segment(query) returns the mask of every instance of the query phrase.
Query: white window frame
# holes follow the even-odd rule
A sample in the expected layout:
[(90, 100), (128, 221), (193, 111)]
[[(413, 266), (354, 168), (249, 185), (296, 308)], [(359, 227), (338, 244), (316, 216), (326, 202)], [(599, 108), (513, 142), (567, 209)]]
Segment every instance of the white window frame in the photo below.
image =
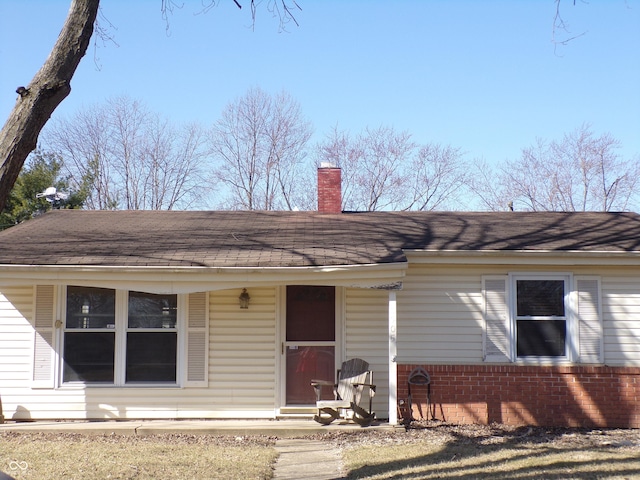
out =
[(61, 325), (61, 334), (59, 338), (57, 353), (57, 386), (64, 388), (82, 387), (109, 388), (119, 387), (134, 388), (179, 388), (183, 386), (185, 381), (184, 363), (186, 318), (187, 306), (187, 294), (177, 294), (176, 329), (167, 329), (166, 331), (175, 331), (177, 335), (176, 356), (176, 383), (162, 382), (125, 382), (126, 370), (126, 347), (127, 333), (131, 331), (160, 331), (156, 329), (129, 329), (128, 324), (128, 304), (129, 292), (134, 290), (128, 290), (108, 288), (115, 292), (115, 329), (114, 364), (114, 383), (98, 383), (78, 381), (68, 382), (63, 382), (63, 369), (65, 332), (78, 332), (78, 329), (67, 329), (66, 314), (67, 285), (59, 289), (59, 298)]
[[(511, 294), (508, 300), (511, 327), (510, 352), (511, 357), (516, 363), (527, 364), (562, 364), (573, 363), (577, 358), (576, 354), (577, 334), (575, 326), (576, 318), (573, 299), (575, 290), (572, 273), (560, 272), (517, 272), (508, 274), (508, 287)], [(517, 324), (518, 320), (526, 321), (526, 318), (518, 318), (517, 313), (517, 280), (564, 280), (564, 300), (566, 329), (565, 346), (565, 355), (560, 357), (548, 356), (517, 356)], [(540, 317), (540, 319), (547, 319), (547, 317)], [(548, 317), (549, 321), (554, 317)]]

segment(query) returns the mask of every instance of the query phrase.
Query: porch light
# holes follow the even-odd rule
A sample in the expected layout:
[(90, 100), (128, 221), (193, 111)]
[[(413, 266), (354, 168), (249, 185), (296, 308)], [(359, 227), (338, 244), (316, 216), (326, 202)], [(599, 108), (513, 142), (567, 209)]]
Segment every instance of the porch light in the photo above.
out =
[(243, 288), (242, 292), (238, 298), (239, 298), (239, 302), (241, 310), (242, 309), (248, 309), (250, 298), (250, 296), (247, 291), (246, 288)]

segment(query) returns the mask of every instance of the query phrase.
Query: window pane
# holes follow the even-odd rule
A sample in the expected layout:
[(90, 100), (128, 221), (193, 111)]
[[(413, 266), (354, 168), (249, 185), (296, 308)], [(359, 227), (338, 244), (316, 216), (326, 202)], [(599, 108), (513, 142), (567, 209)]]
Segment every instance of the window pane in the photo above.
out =
[(565, 316), (564, 297), (564, 280), (517, 280), (517, 316)]
[(114, 354), (115, 334), (110, 332), (66, 332), (64, 336), (64, 355), (63, 382), (77, 381), (114, 383)]
[(160, 295), (138, 292), (130, 292), (129, 297), (128, 324), (129, 328), (175, 328), (177, 315), (177, 295)]
[[(310, 384), (313, 379), (335, 381), (336, 374), (334, 346), (288, 346), (286, 352), (287, 356), (286, 361), (287, 374), (286, 389), (286, 405), (312, 405), (316, 403), (315, 391)], [(333, 388), (329, 386), (322, 389), (324, 400), (333, 399)]]
[(128, 332), (127, 337), (126, 360), (126, 382), (176, 382), (176, 368), (177, 334), (160, 332)]
[(67, 328), (115, 328), (115, 290), (98, 288), (70, 286), (67, 289), (67, 299), (66, 324)]
[(335, 287), (319, 286), (287, 286), (286, 320), (286, 341), (335, 341)]
[(566, 320), (517, 320), (517, 357), (528, 356), (565, 357), (566, 324)]

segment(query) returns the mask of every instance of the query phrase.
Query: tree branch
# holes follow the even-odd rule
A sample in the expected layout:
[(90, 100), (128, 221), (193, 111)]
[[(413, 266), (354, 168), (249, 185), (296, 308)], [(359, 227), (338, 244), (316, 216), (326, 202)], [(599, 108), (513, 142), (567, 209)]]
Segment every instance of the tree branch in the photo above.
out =
[(90, 42), (99, 6), (99, 0), (73, 0), (66, 21), (55, 45), (45, 63), (26, 88), (29, 94), (19, 97), (0, 134), (0, 211), (3, 210), (11, 190), (29, 153), (35, 149), (39, 134), (55, 109), (71, 91), (70, 82), (80, 61), (84, 55)]
[[(552, 38), (552, 42), (554, 45), (554, 51), (557, 50), (558, 45), (566, 45), (572, 41), (584, 35), (588, 32), (583, 32), (577, 35), (572, 36), (563, 40), (558, 40), (556, 35), (559, 30), (561, 30), (569, 34), (570, 32), (569, 28), (561, 14), (561, 7), (560, 9), (561, 0), (555, 0), (556, 9), (555, 10), (555, 14), (553, 19)], [(575, 6), (577, 0), (573, 0), (573, 5)]]

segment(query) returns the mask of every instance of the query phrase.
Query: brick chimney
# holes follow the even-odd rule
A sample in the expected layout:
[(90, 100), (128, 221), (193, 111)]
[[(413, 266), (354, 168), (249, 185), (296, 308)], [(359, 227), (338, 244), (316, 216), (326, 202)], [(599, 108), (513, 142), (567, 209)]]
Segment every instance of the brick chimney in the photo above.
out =
[(318, 211), (321, 213), (341, 213), (342, 209), (341, 202), (341, 169), (328, 162), (322, 162), (320, 168), (318, 168)]

